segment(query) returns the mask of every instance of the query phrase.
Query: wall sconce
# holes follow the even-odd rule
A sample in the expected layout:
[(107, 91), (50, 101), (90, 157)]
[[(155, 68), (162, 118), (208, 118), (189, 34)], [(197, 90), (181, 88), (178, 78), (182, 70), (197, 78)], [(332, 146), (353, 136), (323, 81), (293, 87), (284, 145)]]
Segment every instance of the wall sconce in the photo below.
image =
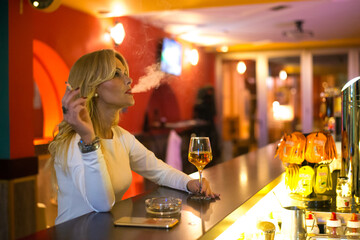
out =
[(190, 49), (192, 50), (187, 49), (185, 52), (186, 59), (190, 62), (190, 64), (194, 66), (198, 64), (199, 58), (199, 54), (197, 49)]
[(118, 45), (122, 43), (125, 37), (125, 31), (123, 26), (122, 23), (117, 23), (114, 27), (110, 29), (110, 35), (111, 37), (114, 41), (116, 45)]
[(239, 61), (237, 65), (237, 70), (239, 74), (244, 74), (246, 70), (246, 66), (245, 62), (241, 61)]

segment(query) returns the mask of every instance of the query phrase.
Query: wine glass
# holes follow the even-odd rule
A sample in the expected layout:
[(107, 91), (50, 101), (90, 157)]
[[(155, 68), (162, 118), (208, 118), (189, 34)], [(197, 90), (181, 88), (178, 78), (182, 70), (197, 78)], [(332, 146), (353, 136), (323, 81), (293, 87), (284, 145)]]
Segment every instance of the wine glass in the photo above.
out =
[(202, 199), (205, 197), (201, 196), (202, 184), (202, 172), (204, 168), (212, 159), (212, 154), (210, 142), (209, 137), (191, 137), (189, 147), (188, 159), (190, 163), (192, 163), (198, 170), (200, 178), (199, 179), (200, 185), (199, 194), (194, 196), (193, 197), (193, 198)]

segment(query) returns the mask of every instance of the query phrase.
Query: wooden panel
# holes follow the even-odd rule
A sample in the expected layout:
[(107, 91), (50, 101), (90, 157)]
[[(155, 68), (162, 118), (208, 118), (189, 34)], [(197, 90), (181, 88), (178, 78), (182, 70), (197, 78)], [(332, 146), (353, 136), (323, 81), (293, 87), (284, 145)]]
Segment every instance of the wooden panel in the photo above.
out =
[(9, 204), (8, 200), (9, 192), (9, 186), (8, 181), (0, 181), (0, 200), (1, 198), (0, 205), (0, 239), (9, 239), (9, 227), (8, 214)]
[(17, 239), (31, 234), (36, 232), (36, 175), (23, 178), (15, 179), (7, 181), (2, 179), (0, 182), (0, 227), (0, 239)]
[(36, 191), (35, 187), (36, 187), (36, 177), (29, 177), (29, 178), (17, 180), (14, 180), (12, 185), (13, 191), (13, 213), (14, 233), (15, 239), (28, 235), (36, 231), (36, 217), (35, 213), (36, 209), (36, 194), (35, 196)]

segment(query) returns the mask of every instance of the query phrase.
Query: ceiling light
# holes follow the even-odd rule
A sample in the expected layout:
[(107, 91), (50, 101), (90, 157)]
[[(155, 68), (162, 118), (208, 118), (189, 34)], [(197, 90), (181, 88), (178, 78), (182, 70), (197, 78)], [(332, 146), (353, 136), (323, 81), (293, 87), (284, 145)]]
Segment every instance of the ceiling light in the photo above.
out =
[(46, 12), (50, 12), (54, 11), (60, 6), (61, 2), (61, 0), (29, 0), (29, 2), (31, 5), (33, 7), (38, 10), (40, 10)]
[(116, 3), (112, 8), (112, 12), (110, 13), (112, 17), (121, 16), (125, 15), (126, 13), (126, 9), (123, 4), (120, 3)]
[(283, 35), (286, 37), (292, 38), (296, 40), (299, 40), (310, 37), (313, 37), (313, 32), (309, 30), (304, 30), (303, 27), (303, 20), (297, 20), (294, 22), (295, 24), (296, 29), (283, 32)]
[(33, 1), (33, 3), (32, 3), (35, 8), (36, 6), (36, 8), (40, 6), (38, 5), (40, 5), (38, 1)]

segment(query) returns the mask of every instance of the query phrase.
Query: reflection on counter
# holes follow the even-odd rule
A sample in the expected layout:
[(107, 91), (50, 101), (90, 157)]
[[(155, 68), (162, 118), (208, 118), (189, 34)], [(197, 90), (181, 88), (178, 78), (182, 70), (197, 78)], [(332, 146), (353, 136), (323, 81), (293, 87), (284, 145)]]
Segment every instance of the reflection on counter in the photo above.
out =
[[(215, 240), (247, 239), (245, 240), (272, 239), (270, 238), (265, 238), (266, 232), (259, 228), (259, 223), (268, 222), (272, 223), (275, 227), (275, 233), (274, 240), (311, 239), (360, 239), (360, 222), (354, 223), (355, 219), (360, 218), (357, 213), (343, 212), (334, 212), (337, 208), (330, 208), (326, 209), (322, 208), (317, 209), (308, 207), (305, 201), (291, 197), (291, 195), (285, 184), (285, 172), (282, 176), (281, 182), (263, 197), (243, 215), (236, 220), (233, 225), (228, 228), (220, 235)], [(331, 235), (326, 233), (326, 226), (334, 214), (340, 223), (341, 235)], [(307, 224), (309, 219), (309, 215), (312, 215), (314, 225), (309, 227)], [(317, 224), (317, 230), (313, 231)]]
[(257, 228), (259, 222), (264, 222), (264, 221), (273, 223), (275, 227), (275, 239), (279, 239), (281, 234), (282, 216), (281, 218), (282, 207), (278, 198), (283, 198), (282, 196), (285, 189), (284, 177), (281, 182), (271, 191), (267, 194), (261, 199), (251, 208), (244, 215), (237, 219), (233, 225), (232, 225), (216, 238), (216, 240), (246, 239), (261, 239), (261, 236), (264, 240), (264, 232)]

